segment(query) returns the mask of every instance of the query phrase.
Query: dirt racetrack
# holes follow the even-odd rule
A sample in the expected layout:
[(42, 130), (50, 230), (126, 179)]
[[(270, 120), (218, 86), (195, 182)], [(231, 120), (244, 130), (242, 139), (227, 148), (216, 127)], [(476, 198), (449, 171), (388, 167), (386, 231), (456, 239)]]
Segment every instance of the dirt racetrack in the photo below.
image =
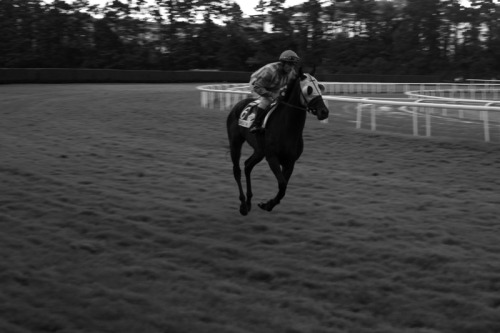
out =
[[(0, 332), (161, 333), (496, 333), (500, 332), (500, 144), (451, 139), (415, 138), (398, 134), (380, 134), (353, 129), (353, 124), (336, 117), (334, 107), (328, 126), (308, 117), (305, 130), (305, 151), (297, 165), (284, 200), (270, 213), (262, 211), (255, 205), (247, 218), (238, 214), (239, 203), (227, 147), (224, 112), (201, 109), (196, 85), (6, 85), (0, 86)], [(265, 161), (254, 169), (254, 203), (270, 199), (278, 189)]]

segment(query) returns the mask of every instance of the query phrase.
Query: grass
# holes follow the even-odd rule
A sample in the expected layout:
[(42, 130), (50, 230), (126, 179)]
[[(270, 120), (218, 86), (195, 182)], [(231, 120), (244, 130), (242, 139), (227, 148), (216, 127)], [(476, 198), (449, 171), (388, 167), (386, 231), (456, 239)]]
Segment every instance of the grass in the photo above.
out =
[[(415, 138), (407, 135), (357, 131), (334, 110), (329, 126), (319, 123), (309, 116), (304, 133), (306, 150), (297, 165), (285, 199), (270, 214), (254, 207), (248, 217), (239, 216), (237, 192), (227, 151), (224, 124), (226, 113), (198, 107), (198, 94), (193, 85), (13, 85), (0, 87), (0, 96), (10, 96), (2, 105), (0, 183), (0, 220), (3, 226), (0, 235), (0, 332), (46, 332), (289, 333), (301, 332), (410, 333), (495, 333), (500, 331), (500, 267), (498, 179), (500, 149), (496, 143), (446, 138)], [(255, 203), (269, 199), (277, 190), (276, 183), (264, 161), (253, 171)]]

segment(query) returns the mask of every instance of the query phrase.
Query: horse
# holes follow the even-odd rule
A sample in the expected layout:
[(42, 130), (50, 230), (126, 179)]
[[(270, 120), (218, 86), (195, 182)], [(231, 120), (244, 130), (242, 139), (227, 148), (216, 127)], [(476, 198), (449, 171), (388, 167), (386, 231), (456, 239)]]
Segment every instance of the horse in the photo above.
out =
[[(264, 133), (252, 133), (246, 128), (239, 125), (240, 115), (255, 98), (247, 98), (235, 104), (227, 117), (226, 124), (233, 170), (233, 174), (239, 189), (240, 213), (245, 216), (251, 209), (251, 201), (253, 196), (251, 182), (251, 173), (254, 167), (265, 158), (278, 183), (278, 192), (275, 197), (266, 202), (259, 203), (258, 206), (262, 209), (270, 212), (282, 199), (285, 195), (288, 183), (294, 169), (295, 164), (303, 152), (303, 130), (308, 112), (316, 116), (320, 121), (328, 118), (329, 112), (322, 97), (323, 86), (314, 78), (313, 74), (304, 73), (301, 67), (295, 79), (291, 80), (287, 86), (284, 97), (276, 102), (276, 106), (266, 121)], [(253, 154), (244, 162), (244, 170), (246, 181), (246, 197), (243, 189), (241, 179), (240, 159), (242, 147), (246, 141), (253, 149)]]

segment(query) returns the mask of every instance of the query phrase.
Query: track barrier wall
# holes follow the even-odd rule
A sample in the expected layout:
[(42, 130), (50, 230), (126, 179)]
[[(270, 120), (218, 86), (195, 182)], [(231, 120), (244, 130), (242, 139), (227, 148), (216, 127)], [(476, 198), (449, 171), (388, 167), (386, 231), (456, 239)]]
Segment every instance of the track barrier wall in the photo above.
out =
[[(198, 83), (221, 82), (229, 83), (248, 82), (251, 72), (207, 70), (172, 71), (150, 70), (128, 70), (106, 69), (83, 69), (61, 68), (0, 68), (0, 83)], [(439, 78), (434, 76), (360, 75), (323, 75), (319, 74), (316, 76), (319, 80), (326, 81), (337, 81), (341, 82), (345, 81), (358, 82), (438, 82)]]
[(0, 68), (0, 83), (107, 83), (188, 83), (229, 82), (244, 82), (249, 78), (249, 73), (243, 72), (201, 71), (203, 70), (181, 71), (139, 70), (90, 69), (72, 69), (46, 68), (28, 69), (6, 68)]

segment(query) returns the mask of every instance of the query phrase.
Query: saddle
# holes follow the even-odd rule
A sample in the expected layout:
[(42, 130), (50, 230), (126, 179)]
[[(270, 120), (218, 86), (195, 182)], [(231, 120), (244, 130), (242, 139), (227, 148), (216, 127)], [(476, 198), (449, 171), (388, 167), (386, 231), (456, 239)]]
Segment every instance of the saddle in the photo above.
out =
[[(245, 127), (246, 128), (250, 128), (253, 123), (255, 119), (255, 110), (260, 101), (259, 100), (255, 100), (247, 105), (241, 113), (239, 118), (238, 121), (239, 126)], [(277, 102), (273, 102), (268, 109), (268, 110), (263, 122), (262, 126), (264, 129), (268, 120), (268, 119), (272, 113), (275, 109), (277, 104)]]

